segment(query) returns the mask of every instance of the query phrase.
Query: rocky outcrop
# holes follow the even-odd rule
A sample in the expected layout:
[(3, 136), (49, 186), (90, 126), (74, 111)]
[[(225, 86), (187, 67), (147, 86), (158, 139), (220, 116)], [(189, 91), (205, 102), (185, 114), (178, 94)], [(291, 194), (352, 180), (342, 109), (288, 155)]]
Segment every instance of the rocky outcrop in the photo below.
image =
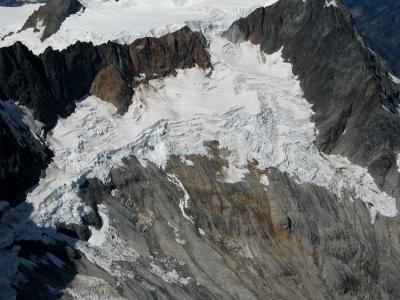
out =
[(379, 59), (363, 42), (354, 28), (351, 16), (347, 9), (337, 1), (337, 5), (327, 5), (327, 1), (319, 0), (282, 0), (269, 7), (258, 9), (247, 17), (236, 21), (224, 35), (233, 42), (249, 41), (260, 46), (265, 53), (272, 53), (282, 49), (282, 56), (293, 65), (293, 71), (299, 78), (306, 99), (313, 104), (313, 109), (316, 113), (314, 120), (319, 131), (316, 142), (320, 149), (326, 153), (338, 154), (348, 157), (355, 163), (368, 167), (381, 188), (398, 198), (400, 197), (399, 174), (396, 170), (395, 158), (400, 151), (400, 121), (397, 107), (399, 103), (399, 90), (391, 80)]
[(176, 69), (190, 68), (196, 65), (204, 69), (211, 67), (206, 41), (200, 33), (191, 32), (187, 26), (177, 31), (160, 38), (147, 38), (139, 39), (130, 46), (111, 43), (95, 46), (90, 43), (78, 42), (62, 51), (55, 51), (49, 48), (40, 56), (36, 56), (19, 42), (7, 48), (0, 48), (0, 98), (18, 101), (33, 110), (37, 119), (43, 122), (50, 128), (54, 125), (59, 116), (66, 117), (75, 109), (75, 102), (91, 92), (116, 105), (121, 113), (125, 112), (131, 100), (132, 90), (137, 84), (152, 78), (157, 78), (174, 73)]
[(60, 29), (61, 25), (69, 16), (78, 12), (84, 8), (78, 0), (49, 0), (46, 4), (42, 6), (31, 15), (27, 20), (23, 26), (21, 30), (25, 30), (29, 28), (33, 28), (35, 32), (42, 32), (41, 39), (43, 41), (45, 40), (55, 33)]
[(117, 109), (120, 114), (122, 114), (127, 111), (129, 106), (132, 102), (133, 90), (132, 86), (128, 82), (124, 80), (118, 70), (113, 66), (109, 66), (104, 69), (100, 70), (97, 75), (91, 86), (90, 90), (90, 94), (94, 95), (103, 100), (112, 103)]
[(25, 4), (38, 3), (44, 3), (47, 1), (45, 0), (0, 0), (0, 6), (14, 7), (15, 6), (21, 6)]
[[(205, 49), (206, 43), (200, 33), (193, 33), (187, 27), (159, 39), (149, 38), (141, 39), (129, 46), (109, 43), (98, 46), (88, 43), (79, 42), (63, 51), (55, 51), (49, 48), (41, 56), (36, 56), (21, 43), (17, 43), (12, 46), (0, 49), (0, 99), (17, 101), (33, 111), (35, 119), (42, 121), (48, 130), (56, 123), (58, 116), (67, 117), (75, 109), (75, 102), (90, 93), (114, 104), (120, 113), (127, 111), (134, 92), (133, 87), (144, 80), (165, 76), (180, 68), (190, 68), (197, 65), (203, 68), (211, 67), (208, 53)], [(43, 142), (36, 140), (25, 125), (21, 126), (27, 144), (21, 146), (5, 123), (0, 119), (1, 140), (0, 171), (0, 184), (9, 188), (0, 190), (0, 198), (15, 204), (23, 200), (27, 189), (37, 183), (41, 170), (45, 168), (51, 157), (51, 153)]]
[(357, 29), (363, 36), (369, 46), (389, 63), (396, 75), (400, 76), (400, 59), (399, 55), (400, 51), (400, 2), (396, 0), (389, 0), (385, 1), (375, 0), (342, 0), (342, 3), (348, 6), (354, 18)]
[(174, 73), (176, 69), (182, 69), (195, 67), (197, 65), (203, 69), (211, 68), (209, 56), (204, 50), (207, 44), (203, 35), (191, 31), (189, 27), (185, 27), (171, 35), (171, 33), (160, 38), (148, 38), (136, 40), (129, 48), (134, 70), (136, 74), (144, 74), (148, 77), (159, 77)]
[[(123, 298), (227, 299), (397, 299), (400, 295), (398, 284), (400, 262), (399, 257), (399, 218), (388, 219), (380, 218), (372, 225), (368, 208), (359, 200), (340, 199), (323, 188), (310, 184), (300, 184), (286, 174), (274, 169), (258, 170), (256, 160), (248, 165), (249, 172), (241, 183), (226, 183), (221, 176), (224, 167), (229, 167), (229, 163), (221, 157), (217, 141), (210, 144), (210, 156), (191, 155), (185, 158), (192, 163), (188, 166), (178, 157), (170, 157), (165, 171), (150, 163), (144, 168), (135, 157), (124, 159), (124, 165), (112, 171), (110, 183), (104, 184), (97, 180), (90, 180), (81, 187), (81, 197), (106, 207), (110, 224), (120, 238), (136, 250), (140, 258), (133, 262), (121, 259), (116, 251), (109, 272), (118, 272), (120, 283), (119, 290)], [(73, 279), (68, 286), (69, 291), (81, 288)], [(268, 177), (268, 184), (262, 182), (261, 177)], [(68, 289), (62, 295), (68, 299)], [(186, 206), (182, 204), (183, 199), (187, 200)]]
[(23, 123), (24, 113), (21, 109), (13, 104), (0, 101), (0, 187), (0, 200), (5, 201), (14, 206), (25, 200), (27, 190), (38, 182), (41, 172), (48, 164), (52, 156), (52, 152), (48, 149), (46, 145), (39, 135), (34, 136), (31, 129), (27, 125)]

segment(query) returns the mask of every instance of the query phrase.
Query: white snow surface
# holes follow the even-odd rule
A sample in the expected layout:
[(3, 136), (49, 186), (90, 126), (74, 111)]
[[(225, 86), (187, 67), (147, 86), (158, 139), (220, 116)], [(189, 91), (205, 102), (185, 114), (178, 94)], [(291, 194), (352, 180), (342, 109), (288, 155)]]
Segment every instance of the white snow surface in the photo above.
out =
[(190, 199), (190, 197), (184, 186), (177, 176), (175, 175), (168, 174), (169, 180), (174, 184), (183, 192), (184, 196), (182, 199), (180, 199), (179, 207), (181, 211), (182, 216), (189, 221), (193, 223), (193, 218), (186, 214), (185, 209), (187, 209), (189, 208), (189, 204), (188, 203)]
[[(199, 29), (199, 25), (205, 28), (212, 23), (213, 31), (217, 28), (224, 29), (237, 19), (248, 14), (257, 7), (270, 5), (277, 0), (195, 0), (118, 0), (80, 0), (86, 9), (82, 12), (72, 15), (63, 22), (59, 31), (43, 42), (40, 41), (41, 33), (29, 29), (8, 37), (4, 41), (0, 41), (0, 47), (10, 45), (17, 41), (21, 41), (25, 44), (35, 53), (42, 53), (48, 46), (60, 50), (78, 41), (92, 42), (96, 45), (111, 41), (115, 41), (123, 43), (130, 43), (139, 37), (148, 36), (160, 36), (180, 28), (185, 25), (189, 25), (193, 29)], [(0, 7), (0, 16), (6, 14), (4, 9)], [(17, 26), (19, 30), (23, 23)]]
[(329, 7), (333, 6), (334, 7), (338, 7), (336, 0), (326, 0), (325, 3), (326, 1), (326, 6)]
[(103, 245), (106, 239), (106, 235), (107, 231), (109, 228), (109, 218), (106, 212), (106, 207), (103, 205), (98, 205), (98, 211), (103, 223), (101, 229), (98, 229), (91, 227), (91, 232), (92, 234), (89, 240), (88, 239), (89, 244), (99, 247)]
[[(7, 35), (11, 33), (15, 33), (19, 31), (23, 26), (28, 17), (37, 9), (43, 4), (27, 4), (19, 7), (0, 7), (0, 40)], [(0, 44), (1, 46), (1, 41)]]
[[(193, 165), (185, 157), (192, 154), (210, 155), (203, 141), (218, 140), (221, 146), (229, 150), (227, 175), (222, 180), (231, 184), (244, 179), (249, 161), (256, 159), (261, 170), (272, 166), (288, 173), (302, 183), (313, 183), (326, 188), (340, 197), (351, 194), (351, 200), (360, 199), (368, 204), (373, 222), (378, 213), (390, 217), (397, 215), (395, 200), (379, 190), (366, 169), (352, 164), (343, 157), (322, 155), (314, 144), (316, 129), (311, 120), (313, 113), (310, 105), (303, 97), (299, 82), (293, 74), (291, 65), (283, 61), (280, 52), (270, 55), (261, 54), (259, 48), (248, 43), (234, 45), (219, 37), (219, 33), (228, 28), (232, 21), (251, 12), (255, 7), (271, 4), (277, 0), (264, 1), (188, 0), (177, 1), (123, 0), (118, 1), (85, 0), (86, 10), (67, 19), (58, 33), (41, 44), (38, 34), (28, 30), (0, 40), (0, 46), (10, 45), (17, 40), (24, 41), (35, 53), (40, 53), (48, 46), (58, 49), (63, 49), (77, 40), (88, 41), (98, 44), (113, 40), (124, 43), (146, 35), (158, 36), (187, 24), (204, 32), (210, 43), (210, 52), (214, 68), (211, 74), (197, 68), (178, 71), (177, 76), (153, 81), (137, 88), (132, 105), (124, 116), (117, 115), (115, 107), (94, 97), (89, 97), (77, 103), (76, 111), (66, 119), (60, 119), (47, 141), (55, 154), (54, 160), (35, 189), (29, 193), (26, 206), (34, 206), (30, 218), (40, 227), (53, 227), (57, 222), (80, 223), (82, 214), (90, 210), (77, 195), (80, 183), (86, 178), (97, 177), (106, 183), (109, 179), (109, 171), (121, 165), (123, 157), (134, 155), (145, 165), (150, 162), (163, 167), (171, 154), (179, 155), (188, 165)], [(77, 242), (76, 246), (90, 260), (117, 277), (134, 275), (117, 267), (113, 262), (119, 260), (135, 262), (140, 255), (122, 240), (109, 221), (105, 207), (100, 210), (104, 225), (88, 242)], [(23, 227), (23, 219), (27, 212), (22, 205), (3, 217), (9, 218), (12, 230), (33, 239), (32, 231)], [(7, 252), (0, 261), (4, 273), (0, 273), (0, 286), (8, 288), (8, 280), (16, 271), (15, 253)], [(175, 271), (165, 271), (155, 263), (150, 270), (168, 282), (186, 285), (190, 278), (181, 278)], [(177, 177), (175, 183), (184, 193), (179, 207), (184, 217), (190, 197)], [(21, 16), (18, 24), (0, 20), (0, 32), (9, 25), (18, 28), (23, 24)], [(0, 17), (6, 14), (5, 8), (0, 8)], [(263, 184), (268, 185), (268, 178), (260, 178)], [(1, 241), (11, 239), (12, 233)], [(9, 288), (4, 293), (14, 293)], [(97, 282), (93, 282), (94, 286), (102, 286)], [(201, 236), (206, 233), (199, 228)]]
[(263, 174), (260, 179), (260, 183), (267, 187), (271, 184), (270, 183), (267, 175)]
[[(80, 181), (85, 178), (96, 177), (107, 183), (110, 170), (121, 164), (121, 159), (133, 154), (145, 164), (148, 160), (163, 167), (171, 154), (183, 156), (194, 154), (210, 155), (203, 141), (219, 140), (221, 147), (227, 148), (231, 154), (226, 158), (233, 172), (226, 177), (226, 181), (237, 182), (243, 178), (243, 173), (236, 170), (246, 170), (248, 162), (257, 159), (260, 169), (276, 167), (283, 172), (287, 172), (302, 183), (313, 183), (326, 188), (340, 197), (349, 193), (371, 205), (372, 221), (378, 212), (386, 216), (395, 216), (397, 212), (395, 200), (379, 190), (366, 169), (353, 165), (346, 158), (322, 155), (315, 146), (316, 128), (310, 119), (313, 114), (311, 106), (303, 97), (298, 80), (293, 76), (291, 65), (283, 62), (280, 52), (270, 55), (261, 54), (259, 48), (248, 43), (234, 45), (219, 37), (213, 37), (210, 50), (215, 70), (210, 75), (198, 68), (179, 71), (177, 76), (151, 81), (149, 86), (142, 85), (138, 88), (129, 111), (123, 116), (117, 115), (115, 107), (94, 97), (89, 97), (78, 103), (76, 111), (66, 119), (61, 119), (49, 136), (50, 147), (55, 151), (54, 161), (34, 191), (28, 195), (28, 201), (34, 206), (33, 220), (42, 226), (52, 226), (56, 222), (79, 223), (82, 213), (88, 210), (76, 194)], [(190, 219), (184, 212), (190, 197), (186, 193), (180, 204), (183, 217)], [(175, 178), (171, 177), (180, 189), (184, 190)]]
[(390, 73), (389, 74), (389, 75), (392, 81), (397, 84), (400, 84), (400, 78), (399, 78), (394, 75)]
[(181, 286), (185, 286), (188, 285), (191, 279), (190, 277), (181, 277), (175, 269), (168, 271), (165, 270), (153, 262), (151, 264), (152, 269), (150, 271), (154, 274), (159, 277), (165, 282), (171, 284), (177, 284)]

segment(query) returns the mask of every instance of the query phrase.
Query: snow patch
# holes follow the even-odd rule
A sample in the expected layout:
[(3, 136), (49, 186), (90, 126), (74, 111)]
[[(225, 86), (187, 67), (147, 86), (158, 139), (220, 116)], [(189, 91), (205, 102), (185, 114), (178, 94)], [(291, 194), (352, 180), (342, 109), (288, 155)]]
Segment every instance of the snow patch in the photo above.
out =
[[(74, 278), (71, 284), (66, 288), (62, 292), (63, 298), (72, 299), (79, 299), (102, 300), (107, 299), (118, 300), (122, 300), (126, 298), (122, 297), (119, 297), (116, 291), (116, 287), (111, 285), (106, 281), (102, 279), (78, 274)], [(120, 283), (117, 282), (117, 288)]]
[(151, 265), (152, 269), (150, 269), (150, 273), (151, 272), (162, 279), (165, 282), (169, 284), (177, 284), (183, 286), (184, 286), (188, 285), (191, 279), (190, 277), (181, 277), (175, 269), (171, 271), (167, 271), (163, 269), (159, 266), (152, 262)]
[(0, 6), (0, 45), (3, 39), (11, 33), (16, 33), (21, 29), (28, 18), (33, 12), (39, 8), (43, 4), (25, 4), (18, 7), (10, 7)]
[(198, 231), (201, 236), (205, 236), (206, 232), (205, 234), (205, 231), (201, 228), (199, 226)]
[(242, 181), (245, 177), (245, 175), (249, 173), (248, 169), (243, 168), (239, 168), (233, 165), (229, 165), (229, 167), (222, 167), (220, 174), (217, 174), (221, 177), (221, 181), (227, 183), (236, 183)]
[[(44, 226), (51, 226), (54, 222), (63, 220), (67, 223), (78, 222), (87, 209), (76, 194), (80, 183), (86, 178), (98, 177), (104, 182), (108, 182), (111, 169), (122, 165), (122, 159), (130, 155), (135, 155), (145, 167), (148, 160), (161, 167), (165, 166), (169, 156), (173, 154), (183, 157), (193, 155), (209, 155), (203, 141), (218, 140), (221, 148), (225, 148), (230, 155), (226, 158), (229, 164), (224, 181), (235, 182), (242, 180), (249, 161), (258, 160), (261, 171), (272, 166), (299, 179), (301, 183), (313, 183), (326, 188), (340, 197), (347, 190), (354, 191), (355, 197), (372, 204), (370, 208), (372, 219), (379, 213), (388, 216), (395, 216), (397, 212), (395, 200), (379, 190), (367, 170), (355, 165), (340, 157), (322, 155), (314, 144), (317, 131), (311, 120), (313, 113), (310, 105), (303, 97), (299, 82), (293, 74), (291, 65), (283, 61), (280, 51), (268, 56), (249, 43), (234, 45), (215, 35), (211, 40), (210, 51), (215, 71), (209, 76), (198, 68), (179, 70), (176, 77), (170, 76), (164, 79), (154, 80), (137, 88), (132, 105), (124, 116), (118, 115), (114, 106), (94, 97), (89, 97), (78, 103), (75, 111), (70, 117), (60, 120), (49, 136), (50, 147), (55, 153), (54, 161), (37, 187), (28, 197), (28, 202), (34, 205), (33, 220)], [(181, 183), (173, 174), (169, 179), (184, 192), (184, 198), (180, 200), (179, 206), (185, 219), (192, 221), (185, 211), (188, 207), (189, 196)]]
[(192, 161), (183, 156), (180, 156), (180, 159), (182, 163), (188, 166), (193, 166), (194, 164)]
[(327, 0), (325, 1), (326, 7), (332, 7), (330, 6), (334, 7), (338, 7), (336, 0)]
[(171, 222), (168, 222), (168, 226), (173, 229), (175, 236), (175, 240), (178, 244), (183, 245), (187, 244), (186, 243), (186, 241), (182, 238), (178, 228), (170, 223)]
[(269, 180), (267, 175), (263, 174), (264, 175), (261, 175), (260, 179), (260, 183), (263, 184), (263, 185), (268, 187), (270, 184)]
[(180, 189), (184, 194), (184, 198), (180, 199), (179, 207), (181, 211), (183, 217), (193, 223), (193, 221), (192, 217), (187, 215), (185, 211), (185, 209), (189, 209), (188, 201), (190, 200), (190, 197), (188, 193), (184, 187), (182, 183), (177, 177), (178, 176), (174, 175), (168, 174), (168, 179)]
[(92, 234), (89, 240), (88, 239), (89, 244), (93, 245), (94, 246), (102, 246), (106, 239), (106, 233), (109, 228), (109, 220), (108, 216), (105, 211), (106, 207), (103, 205), (98, 205), (98, 212), (102, 220), (103, 224), (101, 229), (99, 230), (92, 227), (90, 228)]
[(389, 74), (389, 75), (392, 81), (396, 84), (400, 84), (400, 78), (397, 77), (390, 73)]

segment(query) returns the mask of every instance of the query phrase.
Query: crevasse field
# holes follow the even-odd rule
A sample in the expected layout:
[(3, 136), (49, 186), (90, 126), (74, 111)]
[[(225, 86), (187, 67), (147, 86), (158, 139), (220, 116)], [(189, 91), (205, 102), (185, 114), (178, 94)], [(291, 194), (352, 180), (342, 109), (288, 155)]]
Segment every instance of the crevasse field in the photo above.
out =
[[(299, 82), (292, 73), (291, 65), (283, 61), (279, 52), (267, 56), (259, 51), (259, 47), (246, 43), (234, 45), (219, 36), (235, 19), (246, 15), (258, 6), (271, 4), (277, 1), (229, 1), (187, 0), (175, 1), (125, 0), (115, 1), (84, 0), (85, 10), (67, 19), (62, 25), (60, 31), (42, 43), (39, 34), (29, 30), (4, 38), (0, 43), (3, 47), (20, 40), (36, 53), (42, 53), (46, 47), (63, 49), (77, 41), (92, 41), (95, 45), (110, 41), (129, 43), (141, 36), (159, 36), (187, 25), (194, 30), (202, 30), (209, 43), (213, 70), (204, 71), (199, 68), (179, 71), (177, 75), (150, 82), (137, 88), (133, 103), (125, 116), (118, 115), (115, 107), (92, 96), (78, 101), (76, 111), (68, 118), (60, 120), (48, 137), (49, 146), (55, 153), (54, 161), (44, 173), (39, 185), (29, 193), (27, 202), (33, 205), (32, 219), (39, 225), (50, 227), (59, 222), (79, 222), (82, 214), (89, 209), (77, 196), (79, 179), (97, 177), (106, 182), (111, 168), (121, 165), (121, 159), (133, 154), (144, 164), (151, 162), (163, 167), (171, 154), (179, 155), (190, 165), (184, 156), (191, 154), (208, 154), (203, 141), (217, 140), (232, 153), (227, 157), (230, 166), (222, 176), (226, 182), (239, 182), (247, 171), (247, 162), (257, 159), (260, 168), (275, 167), (290, 174), (302, 183), (310, 182), (325, 187), (339, 196), (344, 189), (352, 191), (351, 199), (359, 198), (374, 205), (370, 208), (372, 223), (378, 213), (387, 216), (395, 216), (397, 211), (394, 199), (379, 191), (367, 170), (352, 164), (345, 158), (322, 155), (314, 144), (317, 131), (311, 120), (313, 113), (311, 105), (303, 98)], [(93, 234), (88, 243), (78, 242), (78, 248), (92, 260), (112, 274), (118, 272), (110, 267), (114, 257), (134, 260), (138, 256), (135, 250), (113, 236), (113, 228), (107, 223), (107, 211), (102, 207), (100, 212), (105, 224), (99, 232), (92, 227)], [(0, 8), (0, 33), (3, 37), (10, 31), (16, 31), (22, 26), (26, 18), (39, 5), (30, 5), (19, 8), (20, 14), (9, 21), (2, 17), (7, 15), (7, 8)], [(187, 279), (170, 273), (161, 274), (167, 281), (185, 283)], [(23, 230), (25, 224), (15, 224), (20, 230), (10, 234), (35, 234)], [(171, 179), (178, 187), (183, 188), (178, 179), (171, 174)], [(185, 197), (179, 205), (185, 206), (191, 197)], [(263, 183), (268, 190), (268, 178), (263, 178)], [(27, 120), (30, 127), (41, 125)], [(153, 272), (161, 272), (155, 265)], [(40, 128), (32, 129), (40, 133)]]

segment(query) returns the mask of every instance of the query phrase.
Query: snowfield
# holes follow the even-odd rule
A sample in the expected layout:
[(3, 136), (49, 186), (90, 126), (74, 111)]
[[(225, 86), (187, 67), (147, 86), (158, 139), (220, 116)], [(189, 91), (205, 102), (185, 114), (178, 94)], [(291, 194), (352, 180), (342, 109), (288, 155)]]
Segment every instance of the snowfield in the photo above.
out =
[[(6, 37), (0, 44), (6, 46), (20, 40), (36, 53), (41, 53), (47, 46), (62, 49), (79, 40), (99, 44), (111, 40), (126, 44), (141, 36), (158, 36), (186, 25), (203, 32), (209, 41), (213, 70), (204, 71), (199, 68), (178, 71), (177, 76), (170, 76), (138, 87), (128, 112), (123, 116), (118, 115), (114, 106), (92, 96), (78, 102), (75, 112), (66, 119), (60, 119), (57, 125), (47, 137), (47, 142), (56, 155), (37, 187), (29, 193), (26, 204), (9, 213), (14, 220), (11, 229), (27, 238), (37, 238), (28, 228), (31, 220), (41, 227), (54, 227), (57, 222), (80, 223), (82, 214), (90, 210), (77, 195), (80, 183), (87, 178), (99, 177), (104, 183), (109, 180), (110, 169), (120, 166), (124, 157), (135, 155), (145, 167), (149, 161), (163, 168), (171, 154), (180, 155), (185, 164), (193, 164), (184, 157), (191, 154), (209, 155), (203, 141), (218, 140), (221, 146), (229, 150), (229, 168), (221, 171), (221, 180), (230, 183), (238, 182), (246, 176), (248, 162), (257, 159), (260, 169), (274, 167), (293, 176), (299, 183), (312, 183), (326, 188), (346, 201), (362, 200), (370, 210), (372, 223), (378, 214), (390, 217), (397, 216), (396, 200), (380, 191), (366, 169), (352, 164), (343, 157), (322, 155), (314, 144), (317, 133), (311, 118), (313, 114), (311, 106), (303, 96), (299, 82), (292, 72), (292, 65), (284, 62), (280, 52), (269, 55), (263, 54), (258, 47), (247, 43), (235, 45), (220, 37), (220, 33), (228, 28), (235, 19), (246, 15), (258, 6), (271, 4), (277, 1), (207, 0), (125, 0), (115, 1), (85, 0), (86, 10), (67, 19), (57, 33), (41, 44), (39, 34), (27, 31)], [(111, 267), (114, 260), (135, 261), (140, 255), (122, 241), (109, 223), (106, 208), (99, 207), (104, 224), (101, 230), (95, 231), (88, 242), (77, 242), (76, 246), (93, 262), (116, 276), (133, 276)], [(7, 272), (0, 272), (0, 285), (8, 285), (7, 281), (16, 271), (15, 253), (5, 253), (0, 246), (0, 263)], [(150, 271), (169, 282), (185, 285), (191, 278), (182, 278), (173, 270), (167, 273), (154, 263)], [(186, 193), (180, 204), (180, 210), (189, 223), (192, 217), (186, 215), (184, 210), (191, 198)], [(81, 276), (82, 284), (101, 289), (102, 283)], [(0, 34), (12, 23), (0, 19)], [(25, 205), (33, 205), (33, 211), (27, 219)], [(9, 28), (17, 28), (23, 24), (19, 18)], [(185, 190), (179, 180), (171, 175), (178, 188)], [(0, 240), (4, 244), (14, 235), (11, 233)], [(266, 176), (261, 180), (267, 190), (269, 182)], [(5, 9), (0, 7), (0, 14), (5, 15)], [(201, 236), (206, 233), (199, 229)], [(337, 2), (326, 1), (332, 5)]]
[[(257, 7), (270, 5), (278, 0), (249, 0), (245, 1), (239, 0), (228, 1), (224, 0), (121, 0), (117, 1), (111, 0), (80, 0), (86, 9), (66, 19), (58, 32), (42, 43), (40, 40), (41, 34), (30, 29), (8, 37), (4, 41), (0, 41), (0, 46), (12, 45), (16, 41), (21, 41), (29, 47), (36, 54), (40, 53), (50, 46), (54, 49), (63, 49), (79, 40), (80, 41), (92, 42), (96, 45), (111, 41), (123, 43), (130, 43), (139, 37), (148, 36), (160, 36), (187, 25), (193, 29), (198, 30), (200, 26), (212, 25), (214, 30), (218, 28), (226, 29), (233, 21), (252, 12)], [(0, 14), (5, 9), (0, 7)], [(22, 29), (23, 21), (18, 29)]]
[(243, 179), (247, 171), (247, 164), (255, 158), (259, 163), (259, 168), (275, 167), (283, 172), (287, 172), (301, 183), (315, 183), (348, 200), (359, 199), (369, 204), (372, 222), (378, 213), (388, 216), (395, 216), (397, 212), (395, 200), (380, 191), (366, 169), (353, 165), (346, 159), (336, 156), (322, 155), (314, 144), (316, 129), (311, 120), (313, 113), (310, 104), (303, 98), (298, 79), (293, 76), (290, 64), (283, 62), (280, 52), (270, 55), (261, 54), (258, 47), (247, 43), (235, 45), (220, 37), (213, 37), (210, 50), (214, 68), (212, 75), (197, 68), (179, 71), (177, 76), (151, 81), (149, 85), (142, 85), (137, 89), (133, 104), (124, 116), (117, 115), (115, 107), (92, 96), (78, 103), (76, 111), (66, 119), (61, 119), (49, 136), (50, 147), (55, 153), (55, 158), (39, 185), (28, 197), (28, 202), (34, 206), (33, 220), (41, 226), (53, 226), (56, 222), (79, 223), (82, 213), (88, 210), (76, 194), (81, 181), (86, 178), (97, 177), (107, 183), (110, 170), (120, 165), (123, 157), (135, 154), (145, 166), (148, 160), (163, 168), (171, 154), (186, 156), (192, 154), (209, 155), (203, 141), (219, 140), (221, 147), (227, 148), (231, 154), (227, 158), (230, 167), (222, 175), (225, 182), (236, 182)]
[[(17, 33), (22, 27), (29, 16), (37, 9), (42, 5), (39, 4), (28, 4), (18, 7), (0, 7), (0, 46), (4, 45), (2, 39), (11, 33)], [(14, 37), (11, 44), (15, 41)]]

